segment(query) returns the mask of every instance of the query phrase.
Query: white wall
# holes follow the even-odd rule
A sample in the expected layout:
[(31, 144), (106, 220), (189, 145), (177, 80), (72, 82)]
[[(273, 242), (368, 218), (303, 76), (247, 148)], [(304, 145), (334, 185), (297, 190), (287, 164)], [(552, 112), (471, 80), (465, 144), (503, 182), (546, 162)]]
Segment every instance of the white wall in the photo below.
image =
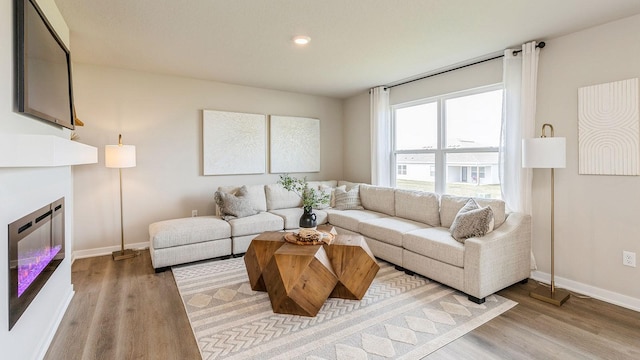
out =
[[(553, 39), (544, 39), (548, 45), (541, 51), (538, 78), (537, 125), (538, 130), (546, 121), (554, 124), (556, 136), (567, 136), (567, 168), (556, 170), (555, 224), (556, 246), (556, 284), (614, 303), (640, 310), (640, 268), (623, 267), (622, 262), (622, 250), (634, 251), (640, 257), (640, 223), (637, 219), (640, 213), (640, 177), (578, 175), (577, 132), (577, 87), (626, 79), (640, 76), (640, 15), (621, 20)], [(367, 93), (345, 100), (345, 137), (349, 139), (345, 144), (345, 179), (356, 181), (370, 180), (369, 153), (357, 150), (369, 146), (369, 106)], [(475, 66), (436, 77), (391, 89), (391, 104), (435, 95), (434, 90), (450, 89), (442, 93), (458, 90), (467, 81), (478, 83), (501, 79), (501, 73), (495, 68), (479, 68)], [(548, 279), (550, 271), (549, 236), (550, 232), (549, 215), (550, 204), (549, 171), (534, 169), (533, 247), (539, 270), (532, 275), (537, 279)]]
[[(9, 359), (34, 359), (42, 357), (73, 294), (73, 288), (71, 284), (71, 252), (73, 235), (73, 201), (71, 167), (57, 167), (55, 168), (0, 168), (0, 227), (0, 271), (0, 341), (1, 357)], [(11, 331), (8, 331), (8, 233), (7, 228), (8, 224), (33, 211), (64, 196), (66, 200), (65, 226), (66, 230), (66, 250), (65, 259), (59, 266)], [(54, 125), (22, 116), (14, 112), (16, 108), (14, 92), (13, 36), (14, 16), (13, 1), (1, 1), (0, 6), (0, 70), (3, 80), (0, 84), (0, 132), (12, 134), (45, 134), (69, 138), (69, 131)], [(68, 29), (52, 0), (39, 0), (40, 4), (61, 37), (69, 45)], [(11, 156), (14, 154), (2, 154), (2, 156)]]
[(214, 215), (213, 194), (220, 185), (276, 183), (278, 175), (202, 176), (202, 109), (320, 118), (321, 136), (321, 168), (320, 173), (294, 174), (312, 179), (342, 179), (343, 158), (342, 143), (342, 102), (335, 99), (225, 84), (221, 83), (111, 68), (77, 63), (74, 67), (74, 86), (77, 114), (86, 126), (76, 129), (82, 142), (99, 147), (98, 166), (80, 167), (74, 170), (76, 216), (75, 221), (76, 239), (74, 249), (79, 257), (116, 250), (120, 243), (118, 170), (104, 168), (104, 145), (117, 143), (118, 134), (123, 133), (123, 143), (136, 145), (138, 167), (123, 169), (123, 193), (125, 242), (136, 244), (148, 242), (148, 227), (151, 222), (189, 216), (194, 208), (201, 215)]
[[(540, 55), (536, 131), (538, 135), (543, 122), (551, 122), (554, 126), (556, 136), (565, 136), (567, 140), (567, 168), (555, 170), (556, 248), (556, 275), (560, 284), (565, 279), (596, 288), (594, 296), (611, 298), (615, 301), (635, 304), (635, 308), (640, 310), (640, 269), (622, 266), (622, 250), (634, 251), (640, 256), (640, 176), (610, 176), (578, 175), (578, 135), (577, 92), (579, 87), (616, 81), (640, 76), (640, 16), (635, 16), (551, 40)], [(533, 244), (539, 270), (546, 273), (550, 273), (549, 238), (550, 225), (549, 170), (534, 170), (534, 209)]]

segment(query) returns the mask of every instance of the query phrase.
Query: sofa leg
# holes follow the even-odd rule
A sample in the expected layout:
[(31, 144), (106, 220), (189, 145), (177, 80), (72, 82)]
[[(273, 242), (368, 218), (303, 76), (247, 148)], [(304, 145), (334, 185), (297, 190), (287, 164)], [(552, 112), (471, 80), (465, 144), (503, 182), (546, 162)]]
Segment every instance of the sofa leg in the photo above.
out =
[(405, 274), (409, 275), (410, 276), (416, 275), (416, 273), (412, 271), (405, 269), (404, 270)]
[(395, 264), (394, 268), (399, 271), (405, 271), (405, 269), (403, 267), (396, 265)]
[(154, 271), (156, 274), (159, 273), (163, 272), (171, 268), (169, 267), (161, 267), (159, 268), (155, 268)]
[(521, 279), (520, 284), (527, 284), (529, 280), (528, 278), (522, 280)]
[(480, 299), (472, 296), (470, 295), (468, 295), (468, 299), (473, 302), (477, 304), (483, 304), (485, 302), (485, 298)]

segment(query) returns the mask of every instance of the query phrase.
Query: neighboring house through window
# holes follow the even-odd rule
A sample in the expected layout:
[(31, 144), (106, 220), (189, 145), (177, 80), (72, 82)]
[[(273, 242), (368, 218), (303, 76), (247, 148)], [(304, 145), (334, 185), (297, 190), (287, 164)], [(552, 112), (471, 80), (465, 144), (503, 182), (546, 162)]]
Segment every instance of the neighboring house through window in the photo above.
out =
[(396, 187), (467, 196), (501, 198), (498, 169), (498, 152), (502, 111), (502, 101), (503, 89), (502, 84), (489, 86), (392, 106), (393, 138), (393, 153), (392, 160), (397, 171), (392, 181)]

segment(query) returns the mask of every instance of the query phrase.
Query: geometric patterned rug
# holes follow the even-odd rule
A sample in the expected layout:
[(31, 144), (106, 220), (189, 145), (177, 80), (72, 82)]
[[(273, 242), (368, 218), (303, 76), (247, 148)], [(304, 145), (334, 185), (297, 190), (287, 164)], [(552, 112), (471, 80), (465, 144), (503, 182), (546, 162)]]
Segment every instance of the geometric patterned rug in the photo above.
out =
[(305, 359), (309, 360), (334, 359), (420, 359), (515, 306), (517, 302), (495, 295), (488, 296), (484, 304), (480, 305), (470, 302), (463, 293), (422, 277), (408, 275), (379, 260), (380, 269), (364, 298), (360, 301), (332, 298), (328, 299), (316, 317), (309, 317), (273, 313), (267, 293), (251, 291), (243, 258), (224, 260), (172, 267), (172, 271), (203, 359)]

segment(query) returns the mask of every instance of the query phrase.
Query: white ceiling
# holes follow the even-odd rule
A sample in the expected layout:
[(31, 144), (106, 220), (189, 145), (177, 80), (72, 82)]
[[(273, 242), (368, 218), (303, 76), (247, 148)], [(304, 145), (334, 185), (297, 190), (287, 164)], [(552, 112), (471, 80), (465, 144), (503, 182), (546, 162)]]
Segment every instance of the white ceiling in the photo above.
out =
[[(350, 96), (374, 86), (390, 84), (454, 64), (485, 56), (531, 40), (544, 40), (621, 18), (640, 13), (640, 0), (323, 0), (54, 0), (71, 30), (71, 51), (73, 61), (197, 78), (250, 86), (341, 98)], [(311, 43), (304, 47), (292, 45), (291, 38), (296, 35), (311, 36)]]

